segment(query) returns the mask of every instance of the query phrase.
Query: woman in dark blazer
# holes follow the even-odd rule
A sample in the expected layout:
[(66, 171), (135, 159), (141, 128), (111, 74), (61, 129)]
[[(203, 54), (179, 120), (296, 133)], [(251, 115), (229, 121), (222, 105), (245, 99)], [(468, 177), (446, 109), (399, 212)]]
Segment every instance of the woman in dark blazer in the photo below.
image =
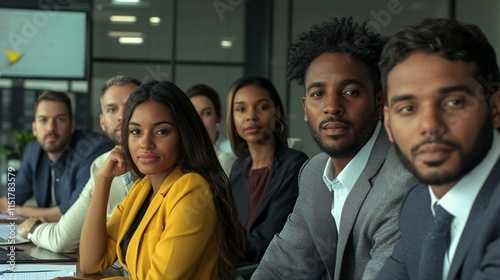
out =
[(248, 234), (246, 254), (246, 262), (259, 262), (274, 235), (282, 230), (287, 218), (292, 211), (298, 195), (298, 174), (302, 165), (308, 158), (303, 152), (288, 148), (288, 127), (282, 102), (273, 84), (265, 78), (256, 76), (246, 76), (233, 83), (228, 96), (227, 117), (227, 132), (234, 153), (238, 158), (233, 165), (230, 175), (230, 180), (238, 214), (239, 223), (246, 228)]

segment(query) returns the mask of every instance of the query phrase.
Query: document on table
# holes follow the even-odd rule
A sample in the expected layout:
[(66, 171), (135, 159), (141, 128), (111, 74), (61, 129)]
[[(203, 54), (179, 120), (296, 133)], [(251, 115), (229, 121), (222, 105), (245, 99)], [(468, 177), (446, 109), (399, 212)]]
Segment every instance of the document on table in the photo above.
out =
[(41, 280), (52, 279), (58, 277), (74, 277), (75, 273), (69, 271), (61, 270), (57, 270), (55, 271), (35, 271), (31, 272), (27, 271), (23, 272), (6, 272), (1, 275), (0, 274), (0, 279), (5, 280)]
[(24, 238), (17, 234), (17, 225), (4, 224), (0, 224), (0, 245), (12, 245), (25, 243), (29, 243), (31, 241), (29, 240)]
[(52, 279), (56, 277), (63, 277), (65, 276), (74, 277), (76, 273), (76, 265), (65, 265), (43, 264), (15, 264), (15, 272), (6, 272), (12, 268), (7, 264), (0, 264), (0, 280), (15, 279), (19, 280), (20, 279), (36, 280), (41, 279), (45, 280), (48, 279)]

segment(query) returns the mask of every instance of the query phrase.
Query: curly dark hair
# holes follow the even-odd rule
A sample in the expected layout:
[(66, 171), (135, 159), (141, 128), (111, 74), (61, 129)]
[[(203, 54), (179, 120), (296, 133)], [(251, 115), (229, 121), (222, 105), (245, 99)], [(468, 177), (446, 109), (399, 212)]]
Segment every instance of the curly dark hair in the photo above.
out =
[(289, 58), (288, 59), (288, 81), (297, 80), (299, 85), (303, 85), (307, 70), (311, 62), (319, 56), (325, 53), (345, 53), (357, 58), (364, 62), (367, 66), (369, 70), (374, 88), (374, 93), (381, 91), (380, 78), (380, 72), (378, 68), (378, 64), (382, 50), (387, 38), (369, 29), (367, 20), (361, 24), (355, 23), (352, 17), (335, 18), (312, 26), (310, 31), (302, 33), (298, 36), (298, 40), (288, 45)]
[(387, 78), (388, 74), (396, 65), (404, 60), (413, 52), (419, 52), (439, 55), (451, 61), (461, 61), (474, 62), (477, 67), (476, 76), (485, 89), (486, 94), (494, 92), (499, 88), (500, 75), (495, 53), (493, 48), (485, 36), (477, 26), (472, 24), (466, 24), (456, 20), (443, 18), (439, 19), (425, 18), (398, 30), (388, 41), (383, 50), (382, 56), (379, 65), (381, 71), (382, 83), (384, 90), (387, 90)]

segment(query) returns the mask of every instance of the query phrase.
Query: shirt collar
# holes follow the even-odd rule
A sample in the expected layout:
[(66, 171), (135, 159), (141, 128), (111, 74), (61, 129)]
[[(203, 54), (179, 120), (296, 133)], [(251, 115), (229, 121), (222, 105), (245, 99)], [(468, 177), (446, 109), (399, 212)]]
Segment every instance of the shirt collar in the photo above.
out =
[(500, 132), (494, 130), (492, 146), (483, 160), (473, 169), (461, 179), (440, 199), (435, 196), (429, 185), (429, 190), (431, 197), (431, 211), (435, 215), (432, 205), (437, 202), (445, 209), (456, 218), (461, 220), (466, 221), (477, 195), (491, 172), (496, 162), (500, 157)]
[(333, 191), (334, 181), (336, 180), (340, 182), (342, 186), (346, 187), (350, 191), (360, 175), (364, 169), (368, 161), (370, 153), (373, 148), (376, 138), (377, 138), (381, 128), (381, 121), (378, 121), (375, 129), (370, 139), (360, 150), (355, 156), (337, 176), (335, 176), (336, 173), (333, 166), (331, 156), (327, 161), (324, 171), (323, 175), (323, 179), (329, 191)]

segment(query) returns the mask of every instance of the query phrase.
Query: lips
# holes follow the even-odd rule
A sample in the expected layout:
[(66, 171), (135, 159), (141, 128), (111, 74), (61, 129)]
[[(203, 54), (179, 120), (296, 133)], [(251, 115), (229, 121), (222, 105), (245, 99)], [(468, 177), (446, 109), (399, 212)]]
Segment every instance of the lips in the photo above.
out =
[(148, 164), (153, 163), (159, 160), (159, 157), (154, 155), (148, 154), (143, 154), (145, 155), (140, 155), (138, 156), (139, 162), (143, 163), (144, 164)]
[(244, 131), (250, 133), (258, 133), (261, 129), (261, 127), (255, 126), (250, 126), (246, 128), (245, 127)]
[(329, 136), (341, 136), (347, 134), (350, 128), (350, 126), (344, 123), (336, 121), (332, 122), (327, 122), (323, 124), (322, 123), (321, 129)]
[(53, 134), (49, 134), (45, 136), (44, 139), (48, 141), (54, 141), (58, 139), (60, 137), (57, 135)]
[(414, 156), (424, 162), (429, 164), (439, 162), (445, 161), (449, 157), (450, 153), (454, 151), (454, 147), (447, 144), (439, 143), (432, 143), (423, 145), (418, 149), (414, 152)]

